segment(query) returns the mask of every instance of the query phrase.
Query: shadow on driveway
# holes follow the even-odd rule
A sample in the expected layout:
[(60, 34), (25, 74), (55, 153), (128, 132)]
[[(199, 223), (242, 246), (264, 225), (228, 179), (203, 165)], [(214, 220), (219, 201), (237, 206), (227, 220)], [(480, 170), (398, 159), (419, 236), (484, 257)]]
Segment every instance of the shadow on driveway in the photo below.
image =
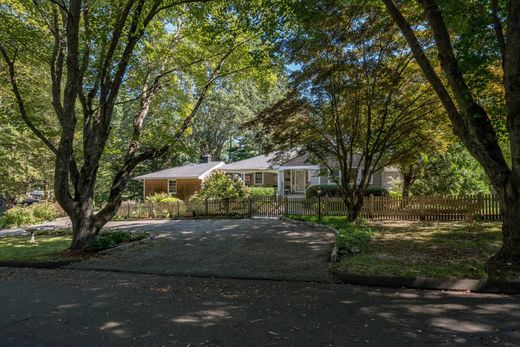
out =
[(149, 273), (215, 277), (333, 282), (334, 278), (328, 271), (328, 258), (334, 242), (334, 234), (328, 230), (276, 220), (258, 219), (237, 219), (235, 220), (185, 220), (163, 221), (111, 222), (108, 227), (131, 231), (146, 230), (155, 236), (153, 241), (131, 248), (101, 256), (70, 266), (74, 268), (125, 271)]

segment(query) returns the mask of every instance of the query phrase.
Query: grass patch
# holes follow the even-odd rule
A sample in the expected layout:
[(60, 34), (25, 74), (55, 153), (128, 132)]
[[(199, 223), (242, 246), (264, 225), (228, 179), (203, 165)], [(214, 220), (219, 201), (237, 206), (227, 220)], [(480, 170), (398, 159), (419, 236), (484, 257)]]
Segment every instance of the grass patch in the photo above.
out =
[(477, 227), (470, 227), (467, 223), (459, 222), (422, 223), (418, 222), (384, 222), (372, 224), (379, 230), (368, 243), (364, 253), (343, 257), (339, 263), (333, 266), (333, 271), (367, 275), (421, 277), (446, 278), (486, 278), (485, 263), (501, 247), (501, 232), (499, 223), (484, 223)]
[(147, 232), (134, 232), (102, 230), (97, 237), (90, 241), (85, 254), (69, 253), (65, 252), (71, 244), (72, 238), (71, 229), (60, 229), (62, 230), (44, 231), (38, 232), (35, 237), (36, 242), (32, 243), (30, 235), (4, 237), (0, 239), (0, 262), (30, 262), (34, 263), (39, 262), (65, 261), (77, 259), (80, 257), (88, 256), (88, 252), (97, 252), (106, 249), (115, 247), (121, 244), (141, 240), (149, 236)]
[(319, 221), (317, 216), (293, 215), (287, 216), (292, 219), (299, 220), (308, 221), (333, 227), (339, 231), (339, 235), (336, 236), (336, 245), (340, 250), (342, 249), (350, 251), (357, 252), (366, 250), (368, 243), (371, 239), (377, 230), (377, 229), (367, 224), (363, 219), (359, 219), (354, 223), (347, 222), (346, 217), (340, 216), (323, 216)]
[(16, 236), (0, 238), (0, 261), (43, 262), (61, 260), (65, 260), (60, 254), (69, 247), (72, 239), (70, 235), (36, 235), (36, 242), (32, 243), (30, 242), (31, 236)]

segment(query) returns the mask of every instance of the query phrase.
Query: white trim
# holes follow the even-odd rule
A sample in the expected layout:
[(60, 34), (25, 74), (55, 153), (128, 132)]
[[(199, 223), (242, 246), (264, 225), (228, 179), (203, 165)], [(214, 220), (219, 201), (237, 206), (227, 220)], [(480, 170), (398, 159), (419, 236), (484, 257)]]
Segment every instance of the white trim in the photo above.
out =
[(210, 169), (205, 172), (196, 178), (203, 180), (206, 176), (206, 175), (210, 173), (216, 169), (225, 165), (225, 163), (221, 161)]
[(234, 173), (243, 173), (258, 172), (277, 173), (278, 171), (279, 170), (267, 169), (256, 169), (252, 168), (246, 169), (228, 169), (224, 168), (221, 170), (227, 173), (233, 172)]
[(319, 170), (320, 168), (321, 167), (317, 165), (311, 166), (306, 165), (308, 166), (278, 166), (274, 168), (276, 168), (280, 171), (287, 170)]
[[(177, 179), (168, 179), (167, 182), (167, 189), (168, 195), (175, 194), (177, 194)], [(175, 192), (170, 192), (170, 182), (175, 182)]]
[[(253, 181), (253, 185), (257, 185), (261, 186), (264, 185), (264, 172), (260, 171), (255, 171), (254, 174)], [(260, 173), (261, 175), (261, 183), (257, 183), (256, 178), (257, 173)]]

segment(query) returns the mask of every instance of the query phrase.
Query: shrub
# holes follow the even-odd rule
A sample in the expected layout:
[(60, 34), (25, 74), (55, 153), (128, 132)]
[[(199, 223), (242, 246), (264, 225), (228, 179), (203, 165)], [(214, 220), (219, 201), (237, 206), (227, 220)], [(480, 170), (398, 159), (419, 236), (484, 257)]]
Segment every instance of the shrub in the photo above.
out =
[(248, 193), (247, 189), (242, 181), (233, 179), (222, 172), (215, 172), (205, 181), (200, 191), (193, 196), (190, 200), (197, 202), (201, 202), (207, 199), (230, 199), (246, 197)]
[(371, 196), (369, 195), (378, 196), (386, 196), (390, 195), (389, 191), (384, 188), (374, 187), (370, 188), (368, 188), (365, 193), (365, 196)]
[(169, 194), (165, 193), (157, 193), (153, 195), (151, 195), (146, 197), (146, 201), (151, 202), (160, 202), (164, 199), (171, 198), (171, 197)]
[(43, 202), (45, 203), (38, 203), (33, 205), (28, 208), (31, 209), (33, 214), (35, 218), (36, 219), (40, 221), (47, 221), (52, 220), (60, 216), (60, 212), (57, 208), (55, 204), (47, 202)]
[(165, 198), (159, 201), (162, 203), (172, 203), (181, 202), (182, 200), (176, 197), (170, 197), (172, 196)]
[(268, 197), (275, 196), (276, 194), (276, 188), (272, 187), (248, 187), (247, 190), (250, 196), (253, 197)]
[(401, 198), (402, 196), (402, 192), (398, 191), (389, 191), (389, 196), (393, 198)]
[(148, 237), (148, 233), (144, 232), (134, 232), (118, 231), (102, 230), (97, 236), (89, 241), (87, 245), (86, 250), (94, 252), (98, 252), (107, 249), (115, 247), (121, 243), (137, 241)]
[(318, 185), (312, 185), (307, 188), (306, 193), (306, 198), (314, 198), (318, 196), (318, 190), (321, 190), (321, 196), (324, 197), (341, 197), (341, 187), (336, 184), (322, 184)]
[(340, 232), (336, 239), (336, 244), (340, 249), (344, 249), (351, 250), (356, 249), (360, 251), (365, 251), (368, 243), (372, 238), (376, 230), (374, 228), (362, 223), (350, 223), (340, 230)]
[(32, 209), (28, 207), (13, 207), (7, 211), (4, 215), (4, 219), (5, 227), (17, 227), (36, 223), (38, 220), (34, 217)]

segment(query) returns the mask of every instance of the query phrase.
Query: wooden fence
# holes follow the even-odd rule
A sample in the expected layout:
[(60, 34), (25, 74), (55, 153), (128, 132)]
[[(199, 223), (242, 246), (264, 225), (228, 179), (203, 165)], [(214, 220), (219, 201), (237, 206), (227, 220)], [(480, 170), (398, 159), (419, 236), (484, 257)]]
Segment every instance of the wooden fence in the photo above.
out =
[[(152, 202), (124, 202), (116, 215), (120, 218), (175, 218), (185, 216), (227, 216), (250, 217), (276, 217), (289, 214), (308, 215), (346, 215), (347, 209), (342, 199), (336, 198), (316, 198), (312, 199), (280, 197), (257, 197), (257, 198), (229, 200), (209, 200), (197, 203), (191, 202), (162, 203)], [(495, 221), (501, 219), (499, 201), (494, 195), (479, 195), (457, 196), (421, 196), (405, 198), (383, 197), (375, 197), (371, 196), (366, 198), (360, 216), (365, 218), (376, 219), (421, 220), (437, 221), (480, 220)]]

